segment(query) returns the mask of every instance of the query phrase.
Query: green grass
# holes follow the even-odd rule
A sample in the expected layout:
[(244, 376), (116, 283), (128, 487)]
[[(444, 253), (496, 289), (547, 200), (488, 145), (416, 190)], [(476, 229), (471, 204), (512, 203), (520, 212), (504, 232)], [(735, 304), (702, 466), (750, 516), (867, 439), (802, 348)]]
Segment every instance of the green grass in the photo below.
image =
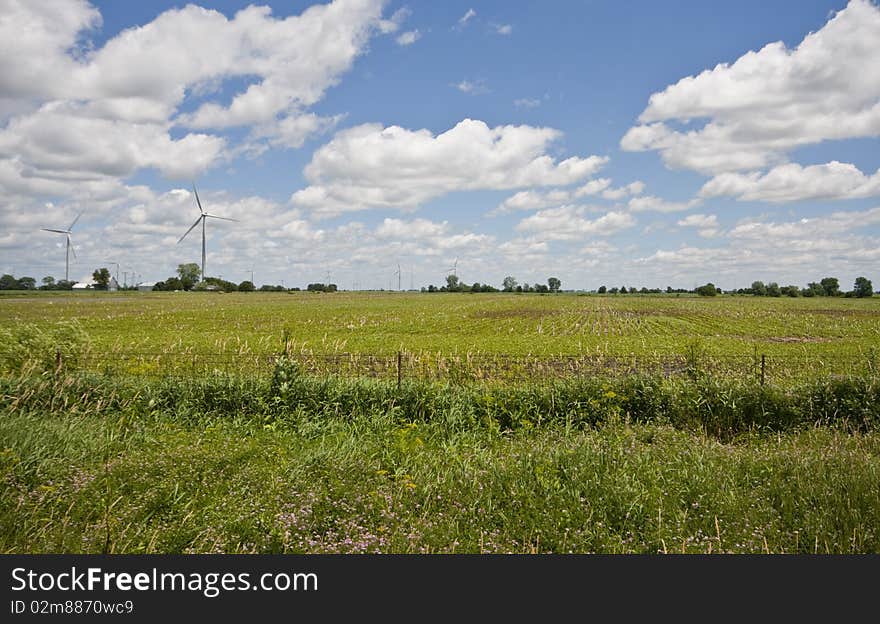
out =
[(27, 322), (45, 324), (76, 319), (91, 337), (96, 350), (195, 351), (275, 352), (286, 330), (295, 348), (324, 353), (337, 351), (379, 353), (409, 352), (539, 354), (627, 353), (684, 353), (696, 341), (710, 354), (753, 354), (755, 349), (768, 354), (858, 354), (880, 344), (880, 299), (715, 297), (671, 296), (605, 296), (488, 294), (302, 293), (115, 293), (40, 293), (28, 296), (0, 297), (0, 325)]
[[(670, 388), (666, 398), (680, 397), (679, 407), (626, 403), (613, 379), (594, 388), (565, 388), (533, 390), (534, 412), (518, 396), (488, 400), (475, 389), (412, 387), (398, 394), (393, 384), (366, 381), (302, 379), (294, 393), (265, 381), (221, 377), (203, 382), (172, 381), (118, 384), (111, 379), (66, 377), (4, 381), (0, 430), (3, 488), (0, 498), (0, 552), (156, 552), (600, 552), (604, 553), (727, 552), (880, 553), (880, 406), (875, 385), (813, 385), (764, 397), (760, 411), (741, 403), (736, 385)], [(826, 412), (813, 423), (807, 415), (810, 400)], [(740, 415), (718, 427), (717, 414)], [(761, 421), (768, 414), (782, 414), (781, 420)], [(539, 406), (553, 401), (555, 413)]]

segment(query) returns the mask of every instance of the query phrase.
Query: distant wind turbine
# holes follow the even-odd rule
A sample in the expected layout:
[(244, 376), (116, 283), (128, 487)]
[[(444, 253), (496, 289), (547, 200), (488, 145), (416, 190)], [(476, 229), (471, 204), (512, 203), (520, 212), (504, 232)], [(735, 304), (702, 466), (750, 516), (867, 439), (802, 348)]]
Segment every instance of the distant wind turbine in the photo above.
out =
[(201, 280), (205, 281), (206, 238), (205, 223), (208, 217), (235, 222), (239, 220), (219, 216), (208, 213), (202, 208), (195, 185), (193, 183), (193, 189), (200, 213), (199, 217), (183, 236), (177, 241), (178, 245), (201, 221), (202, 229), (202, 252), (201, 275)]
[(76, 255), (72, 245), (71, 233), (74, 226), (82, 216), (83, 212), (80, 212), (71, 224), (67, 230), (40, 228), (44, 231), (63, 234), (66, 234), (66, 250), (65, 273), (65, 281), (69, 281), (69, 255), (72, 251), (75, 259), (76, 259)]
[(401, 289), (401, 270), (399, 262), (397, 265), (397, 271), (392, 275), (396, 275), (398, 279), (398, 291), (402, 290)]
[(452, 275), (457, 277), (457, 258), (456, 258), (453, 264), (453, 266), (448, 269), (447, 268), (447, 273), (452, 273)]

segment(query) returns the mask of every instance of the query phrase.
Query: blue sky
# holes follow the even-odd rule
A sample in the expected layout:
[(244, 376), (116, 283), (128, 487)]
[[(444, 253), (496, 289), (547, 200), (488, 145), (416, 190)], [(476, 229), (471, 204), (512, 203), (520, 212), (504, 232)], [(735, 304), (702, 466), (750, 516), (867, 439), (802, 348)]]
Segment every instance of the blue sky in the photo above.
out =
[(176, 242), (199, 215), (190, 186), (195, 180), (205, 209), (240, 222), (208, 221), (207, 274), (229, 279), (302, 286), (329, 278), (343, 288), (396, 288), (394, 273), (401, 264), (404, 286), (440, 284), (456, 259), (461, 280), (499, 284), (508, 274), (525, 283), (560, 277), (564, 288), (594, 289), (600, 286), (690, 287), (709, 281), (728, 289), (760, 280), (799, 285), (833, 274), (847, 286), (860, 274), (876, 280), (880, 258), (880, 9), (872, 2), (405, 2), (346, 0), (314, 5), (307, 3), (41, 2), (0, 0), (0, 201), (0, 271), (36, 277), (64, 275), (64, 239), (39, 228), (66, 228), (80, 211), (70, 278), (79, 280), (112, 260), (144, 282), (165, 279), (181, 263), (201, 260), (198, 231)]

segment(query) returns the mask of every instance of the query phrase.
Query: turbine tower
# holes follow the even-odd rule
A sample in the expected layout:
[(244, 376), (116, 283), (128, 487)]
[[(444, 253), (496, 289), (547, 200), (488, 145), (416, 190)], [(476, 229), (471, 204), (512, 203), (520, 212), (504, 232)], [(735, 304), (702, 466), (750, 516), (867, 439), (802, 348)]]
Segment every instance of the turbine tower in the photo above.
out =
[(65, 281), (69, 283), (69, 255), (72, 250), (75, 260), (76, 258), (75, 251), (72, 246), (72, 241), (71, 237), (72, 229), (84, 212), (80, 212), (71, 224), (67, 230), (40, 228), (44, 231), (63, 234), (66, 234), (66, 248), (65, 271)]
[(398, 281), (398, 291), (402, 290), (401, 289), (401, 270), (399, 262), (397, 265), (397, 271), (393, 275), (397, 275)]
[(205, 281), (206, 242), (206, 229), (205, 224), (207, 217), (236, 222), (238, 220), (219, 216), (208, 213), (203, 209), (194, 183), (193, 184), (193, 189), (200, 214), (200, 216), (178, 241), (178, 245), (201, 221), (202, 231), (202, 252), (201, 275), (201, 281)]

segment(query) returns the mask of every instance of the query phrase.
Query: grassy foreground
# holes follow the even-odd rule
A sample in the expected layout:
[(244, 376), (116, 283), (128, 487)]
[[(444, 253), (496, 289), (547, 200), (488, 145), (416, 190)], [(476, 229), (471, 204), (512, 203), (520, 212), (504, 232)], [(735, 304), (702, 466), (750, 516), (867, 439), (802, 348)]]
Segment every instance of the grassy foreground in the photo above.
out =
[(711, 381), (621, 380), (516, 390), (405, 386), (366, 381), (289, 378), (277, 373), (273, 381), (219, 377), (203, 381), (125, 382), (78, 376), (2, 380), (0, 414), (0, 551), (7, 553), (70, 552), (162, 553), (201, 552), (565, 552), (640, 553), (673, 552), (876, 553), (880, 551), (880, 394), (876, 380), (831, 381), (782, 390)]

